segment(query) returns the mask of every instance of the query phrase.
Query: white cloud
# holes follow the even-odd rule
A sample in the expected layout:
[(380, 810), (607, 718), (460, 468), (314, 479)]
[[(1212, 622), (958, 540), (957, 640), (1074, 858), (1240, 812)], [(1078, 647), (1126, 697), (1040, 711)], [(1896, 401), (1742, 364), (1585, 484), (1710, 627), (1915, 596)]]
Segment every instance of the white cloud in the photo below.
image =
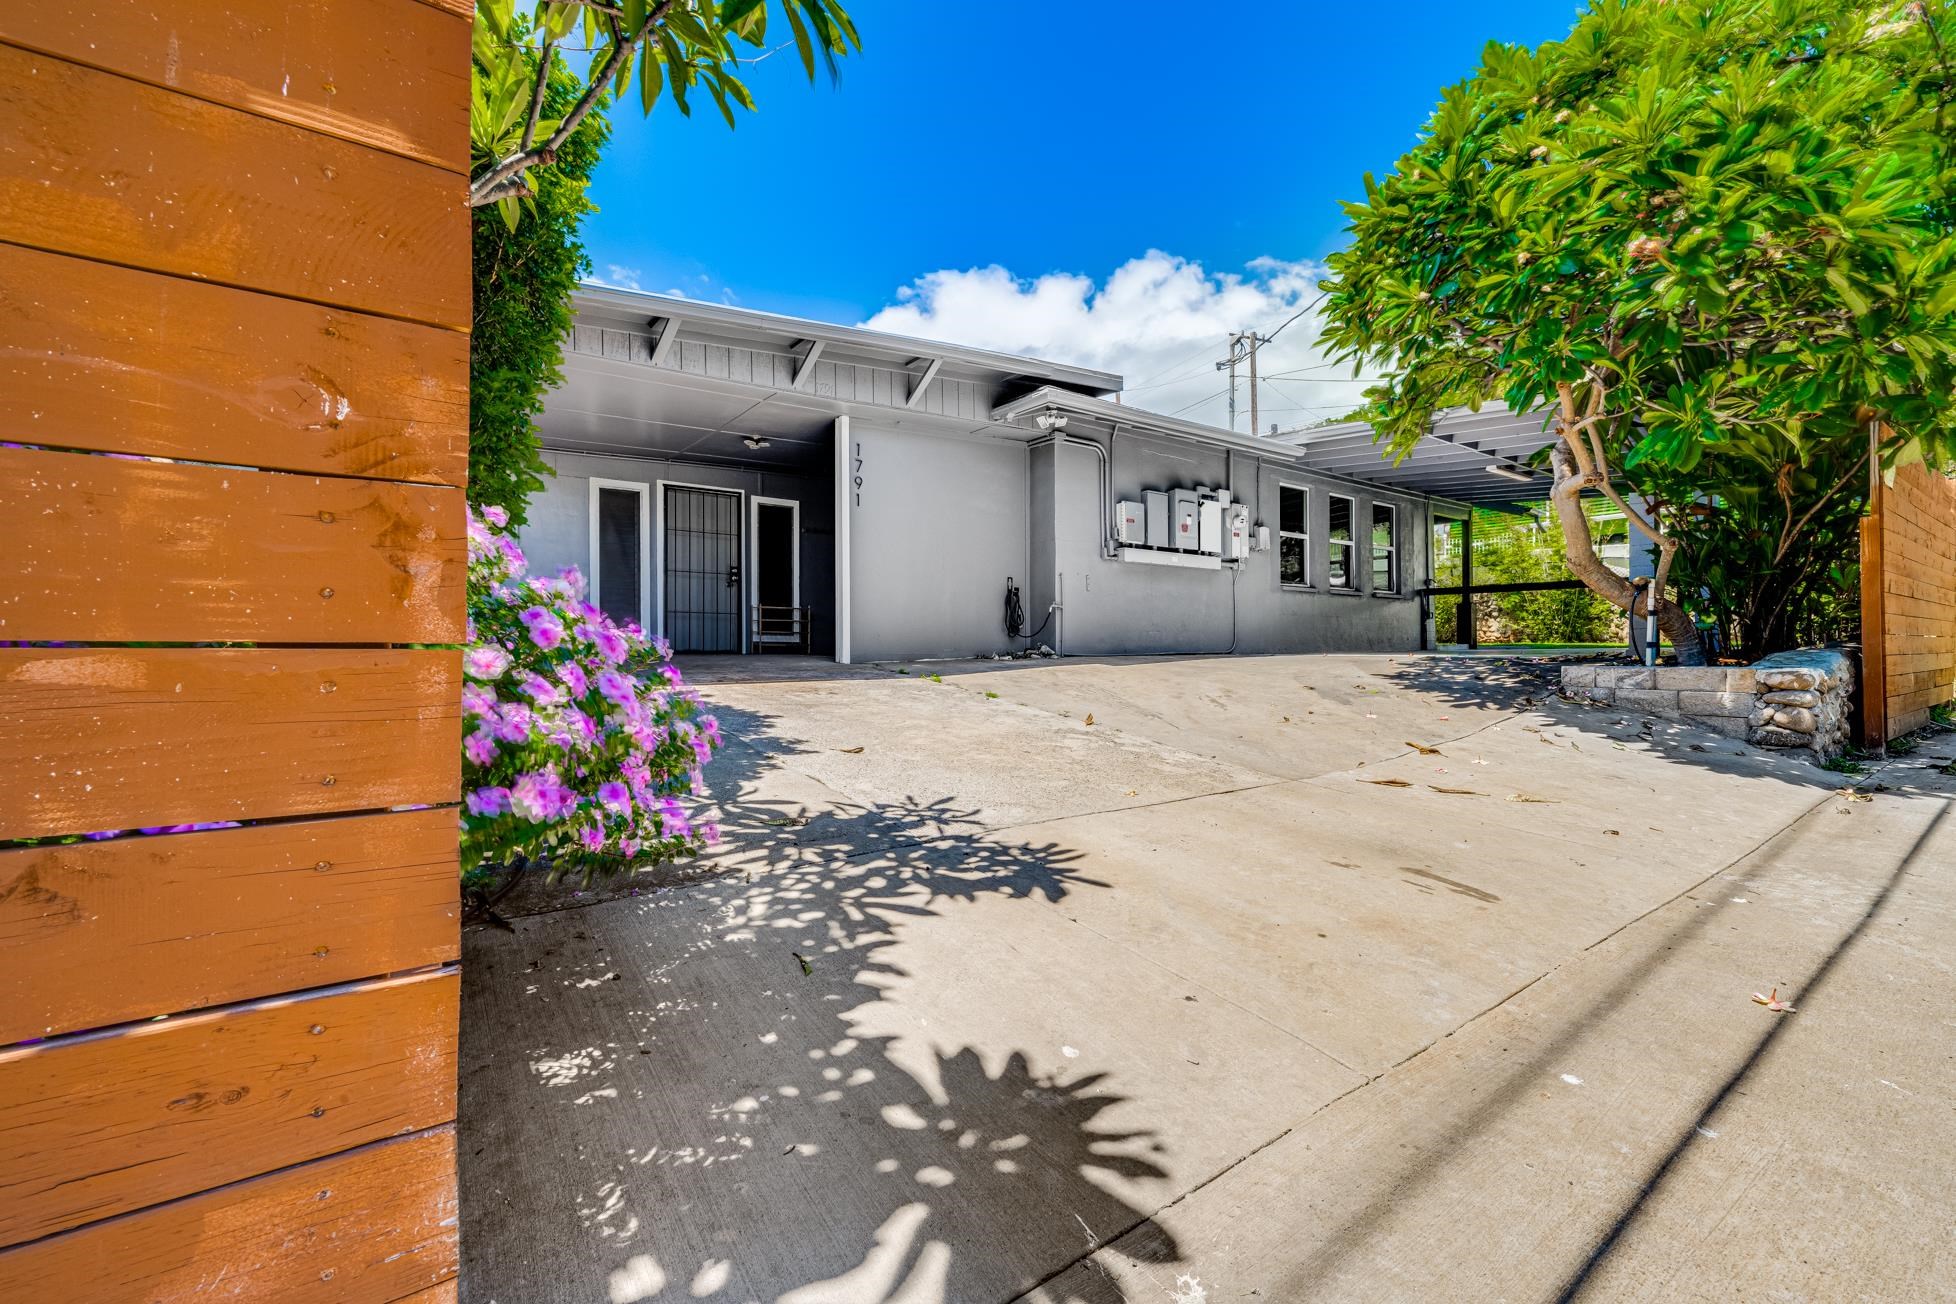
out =
[[(1000, 266), (931, 272), (898, 292), (896, 303), (879, 311), (864, 324), (871, 328), (1118, 372), (1127, 379), (1126, 403), (1226, 427), (1228, 373), (1215, 370), (1233, 330), (1272, 332), (1318, 296), (1322, 265), (1260, 258), (1239, 273), (1210, 274), (1198, 263), (1153, 250), (1118, 267), (1101, 285), (1086, 275), (1051, 273), (1027, 281)], [(1261, 425), (1288, 429), (1346, 413), (1359, 404), (1363, 385), (1351, 382), (1349, 367), (1330, 365), (1316, 345), (1318, 314), (1310, 310), (1259, 351)], [(1239, 371), (1237, 428), (1249, 431), (1247, 372)]]
[(640, 269), (633, 267), (614, 263), (606, 265), (603, 276), (591, 278), (594, 283), (629, 290), (642, 290)]

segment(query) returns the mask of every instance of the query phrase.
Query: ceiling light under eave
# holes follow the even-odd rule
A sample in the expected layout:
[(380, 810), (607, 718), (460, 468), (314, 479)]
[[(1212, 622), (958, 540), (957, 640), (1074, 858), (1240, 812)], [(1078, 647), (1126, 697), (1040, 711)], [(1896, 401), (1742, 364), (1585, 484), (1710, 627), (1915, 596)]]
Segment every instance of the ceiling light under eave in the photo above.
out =
[(750, 435), (742, 437), (742, 441), (746, 447), (752, 450), (757, 450), (769, 447), (771, 441), (762, 437)]
[(1489, 464), (1484, 469), (1490, 474), (1522, 483), (1532, 483), (1535, 478), (1532, 473), (1496, 464)]

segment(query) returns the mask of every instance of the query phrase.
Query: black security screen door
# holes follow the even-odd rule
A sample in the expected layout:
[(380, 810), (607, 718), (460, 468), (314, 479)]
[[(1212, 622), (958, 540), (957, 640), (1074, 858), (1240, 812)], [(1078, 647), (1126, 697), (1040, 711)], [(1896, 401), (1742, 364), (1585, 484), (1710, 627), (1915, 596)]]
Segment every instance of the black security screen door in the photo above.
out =
[(740, 551), (739, 496), (725, 492), (668, 486), (665, 490), (663, 537), (664, 631), (677, 652), (738, 652), (741, 648), (742, 581), (739, 567)]
[(641, 492), (600, 487), (598, 494), (597, 605), (614, 620), (643, 625), (646, 613), (641, 610), (642, 570), (645, 542), (641, 532)]

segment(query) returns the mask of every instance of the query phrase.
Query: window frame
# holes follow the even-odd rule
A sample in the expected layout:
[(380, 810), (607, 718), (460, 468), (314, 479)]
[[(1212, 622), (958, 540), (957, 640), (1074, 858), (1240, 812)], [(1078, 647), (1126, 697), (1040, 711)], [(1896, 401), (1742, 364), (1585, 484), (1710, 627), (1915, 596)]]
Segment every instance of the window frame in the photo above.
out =
[(1388, 534), (1389, 542), (1383, 547), (1388, 563), (1388, 586), (1382, 590), (1374, 586), (1370, 591), (1383, 596), (1399, 596), (1401, 587), (1401, 570), (1398, 563), (1397, 524), (1398, 517), (1397, 504), (1387, 502), (1373, 501), (1370, 505), (1372, 513), (1371, 528), (1368, 535), (1369, 560), (1368, 583), (1374, 585), (1381, 546), (1376, 540), (1380, 511), (1386, 512), (1389, 523)]
[[(1326, 589), (1331, 592), (1348, 593), (1362, 592), (1356, 565), (1357, 540), (1356, 536), (1357, 496), (1327, 492), (1327, 550)], [(1349, 505), (1350, 539), (1340, 540), (1334, 536), (1329, 505), (1334, 501), (1344, 501)], [(1335, 567), (1331, 564), (1332, 550), (1341, 548), (1347, 549), (1345, 571), (1346, 583), (1340, 584), (1335, 581)]]
[[(1277, 575), (1280, 587), (1289, 590), (1309, 590), (1315, 587), (1311, 581), (1309, 515), (1311, 500), (1311, 486), (1279, 482), (1279, 500), (1277, 518)], [(1295, 582), (1283, 579), (1283, 544), (1286, 539), (1300, 540), (1303, 554), (1301, 578)], [(1302, 532), (1283, 529), (1283, 494), (1288, 489), (1302, 494)]]

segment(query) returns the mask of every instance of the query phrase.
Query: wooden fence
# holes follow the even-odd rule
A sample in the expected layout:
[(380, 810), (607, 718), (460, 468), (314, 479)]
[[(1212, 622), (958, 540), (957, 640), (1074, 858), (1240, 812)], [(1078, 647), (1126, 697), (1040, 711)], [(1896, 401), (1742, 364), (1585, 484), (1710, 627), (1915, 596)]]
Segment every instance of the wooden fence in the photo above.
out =
[[(458, 972), (459, 654), (464, 622), (468, 287), (468, 0), (158, 0), (141, 4), (0, 4), (0, 553), (0, 1236), (0, 1300), (453, 1300), (457, 1257), (454, 1133)], [(136, 829), (229, 821), (238, 826), (144, 836)]]
[(1863, 650), (1863, 740), (1877, 746), (1924, 725), (1933, 706), (1950, 703), (1956, 688), (1956, 481), (1916, 465), (1900, 470), (1889, 484), (1877, 475), (1871, 487), (1871, 510), (1861, 523)]

